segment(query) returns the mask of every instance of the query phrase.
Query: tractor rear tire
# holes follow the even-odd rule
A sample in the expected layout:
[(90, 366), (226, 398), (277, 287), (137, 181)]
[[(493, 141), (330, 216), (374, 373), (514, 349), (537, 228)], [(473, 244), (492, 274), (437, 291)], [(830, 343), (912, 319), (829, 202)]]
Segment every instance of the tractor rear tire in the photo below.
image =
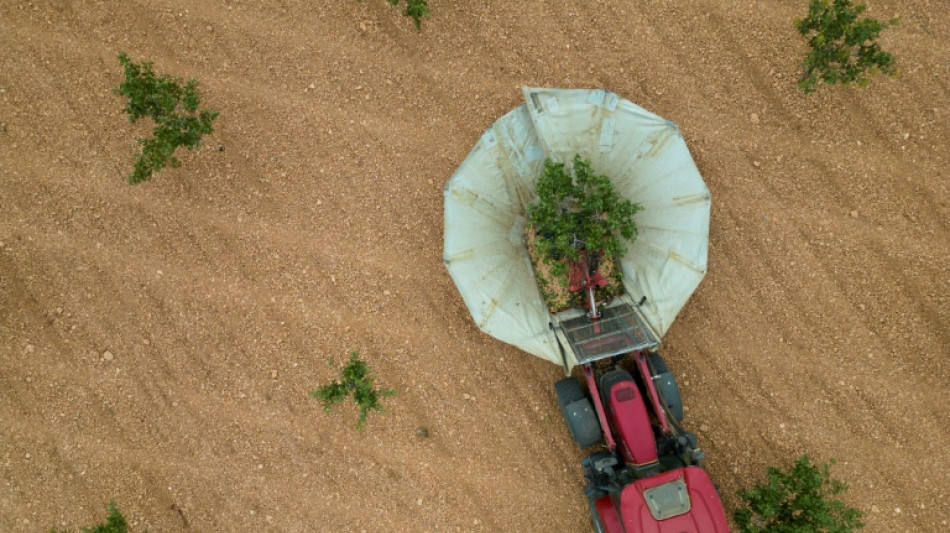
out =
[(651, 378), (655, 386), (663, 400), (669, 414), (674, 418), (676, 422), (681, 422), (684, 416), (683, 404), (677, 382), (662, 357), (657, 353), (648, 353), (648, 359), (651, 369)]
[(573, 438), (581, 448), (587, 448), (596, 444), (602, 440), (602, 433), (600, 425), (591, 403), (584, 393), (577, 381), (571, 378), (567, 378), (556, 383), (555, 390), (559, 405), (564, 419)]
[(555, 391), (559, 405), (564, 406), (585, 398), (585, 395), (578, 382), (573, 378), (565, 378), (554, 384)]

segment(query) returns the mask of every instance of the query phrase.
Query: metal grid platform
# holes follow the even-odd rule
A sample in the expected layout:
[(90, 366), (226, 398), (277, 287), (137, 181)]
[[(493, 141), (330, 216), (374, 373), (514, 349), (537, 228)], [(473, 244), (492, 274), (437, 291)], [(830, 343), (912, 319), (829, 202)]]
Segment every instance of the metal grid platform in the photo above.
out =
[(561, 328), (574, 352), (575, 358), (580, 365), (598, 360), (639, 350), (648, 349), (658, 346), (658, 340), (631, 306), (626, 304), (603, 310), (601, 319), (592, 323), (585, 315), (562, 322)]

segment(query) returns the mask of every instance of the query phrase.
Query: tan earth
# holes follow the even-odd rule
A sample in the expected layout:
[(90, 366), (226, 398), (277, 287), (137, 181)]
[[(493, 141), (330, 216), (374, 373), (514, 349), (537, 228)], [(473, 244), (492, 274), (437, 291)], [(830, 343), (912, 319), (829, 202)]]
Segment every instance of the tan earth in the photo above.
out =
[[(679, 378), (688, 410), (685, 424), (700, 436), (729, 514), (738, 505), (737, 491), (762, 479), (767, 465), (788, 465), (802, 453), (822, 461), (837, 458), (832, 474), (852, 485), (846, 501), (864, 511), (869, 532), (950, 532), (950, 136), (950, 3), (941, 0), (873, 1), (870, 16), (902, 19), (880, 42), (898, 57), (901, 78), (878, 78), (866, 89), (826, 87), (807, 97), (795, 88), (806, 47), (791, 22), (806, 11), (806, 1), (659, 0), (562, 3), (539, 1), (432, 2), (421, 32), (385, 1), (54, 2), (6, 0), (0, 11), (0, 533), (39, 532), (98, 523), (113, 499), (137, 532), (588, 532), (579, 452), (561, 420), (552, 389), (562, 370), (478, 332), (441, 261), (443, 186), (488, 125), (522, 101), (521, 86), (605, 87), (679, 125), (714, 196), (708, 275), (665, 338), (665, 356)], [(146, 124), (129, 125), (113, 88), (121, 79), (117, 53), (154, 61), (157, 71), (200, 80), (204, 103), (221, 114), (200, 152), (181, 152), (182, 165), (134, 188), (124, 182)], [(381, 385), (399, 390), (358, 434), (352, 403), (326, 414), (306, 392), (329, 381), (350, 350), (360, 350)]]

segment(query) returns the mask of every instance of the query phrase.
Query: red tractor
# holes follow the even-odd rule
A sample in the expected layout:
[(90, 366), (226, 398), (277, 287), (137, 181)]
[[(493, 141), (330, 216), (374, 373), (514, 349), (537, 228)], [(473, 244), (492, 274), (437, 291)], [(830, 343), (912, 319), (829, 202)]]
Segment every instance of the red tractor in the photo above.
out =
[(677, 383), (656, 349), (658, 342), (632, 305), (626, 304), (598, 310), (593, 295), (594, 285), (588, 285), (590, 309), (585, 315), (561, 323), (561, 328), (583, 371), (587, 387), (587, 394), (575, 378), (567, 378), (556, 383), (555, 390), (562, 413), (573, 438), (581, 448), (589, 448), (603, 442), (605, 448), (586, 457), (582, 462), (586, 480), (585, 495), (588, 499), (594, 531), (599, 533), (696, 532), (709, 533), (728, 532), (727, 522), (717, 489), (701, 465), (703, 454), (694, 435), (682, 428), (683, 409)]
[[(604, 442), (604, 446), (583, 461), (594, 530), (612, 533), (673, 532), (726, 532), (727, 522), (715, 486), (700, 465), (703, 455), (694, 436), (679, 425), (683, 412), (676, 382), (657, 352), (659, 342), (706, 273), (711, 196), (677, 126), (608, 90), (524, 87), (524, 104), (505, 114), (487, 129), (445, 186), (444, 262), (477, 326), (487, 334), (564, 368), (566, 373), (581, 365), (587, 386), (571, 378), (556, 383), (558, 401), (572, 435), (583, 449)], [(608, 282), (597, 270), (597, 258), (570, 272), (569, 291), (585, 291), (584, 306), (554, 312), (545, 300), (525, 240), (526, 217), (547, 159), (568, 163), (572, 156), (583, 156), (597, 173), (609, 176), (616, 193), (645, 207), (636, 214), (637, 238), (614, 265), (622, 274), (622, 295), (596, 301), (595, 290)]]

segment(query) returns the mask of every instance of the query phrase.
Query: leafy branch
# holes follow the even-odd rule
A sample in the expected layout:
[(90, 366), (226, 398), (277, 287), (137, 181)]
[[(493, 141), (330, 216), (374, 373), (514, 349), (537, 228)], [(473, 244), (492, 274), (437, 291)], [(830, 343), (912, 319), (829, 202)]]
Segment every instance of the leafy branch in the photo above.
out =
[[(429, 15), (429, 9), (426, 0), (408, 0), (403, 15), (412, 18), (417, 30), (421, 30), (421, 19)], [(398, 0), (389, 0), (389, 3), (394, 6), (398, 5)]]
[(360, 411), (357, 426), (358, 431), (363, 431), (369, 410), (384, 411), (379, 401), (380, 397), (396, 396), (396, 391), (392, 389), (377, 390), (374, 385), (374, 381), (367, 364), (359, 358), (358, 352), (352, 351), (349, 360), (341, 371), (341, 379), (326, 385), (319, 386), (315, 389), (309, 392), (310, 397), (322, 400), (325, 412), (330, 412), (332, 406), (344, 401), (347, 396), (351, 394)]
[(808, 15), (803, 19), (795, 19), (795, 26), (801, 35), (808, 36), (811, 50), (803, 61), (804, 72), (797, 86), (805, 93), (813, 92), (819, 83), (831, 84), (840, 83), (846, 85), (855, 82), (862, 87), (870, 84), (866, 74), (882, 73), (892, 76), (897, 76), (894, 56), (883, 51), (876, 40), (884, 29), (898, 23), (897, 18), (885, 23), (869, 18), (858, 21), (859, 16), (866, 10), (866, 5), (860, 3), (855, 5), (849, 0), (810, 0)]
[(213, 133), (212, 122), (219, 114), (212, 110), (198, 110), (200, 103), (197, 80), (191, 79), (183, 85), (180, 79), (164, 75), (159, 76), (154, 73), (152, 63), (148, 61), (136, 64), (124, 53), (119, 53), (119, 61), (124, 70), (125, 80), (115, 89), (116, 93), (128, 98), (124, 111), (129, 115), (129, 121), (133, 123), (148, 116), (154, 121), (153, 137), (149, 139), (137, 139), (143, 148), (136, 161), (133, 173), (128, 178), (129, 184), (136, 184), (147, 180), (167, 165), (177, 167), (181, 163), (173, 154), (180, 145), (193, 150), (198, 147), (203, 135)]
[[(128, 527), (127, 521), (120, 511), (116, 507), (113, 501), (108, 504), (109, 514), (105, 522), (92, 527), (80, 527), (79, 531), (82, 533), (127, 533)], [(70, 533), (65, 530), (58, 531), (54, 529), (49, 533)]]
[(593, 171), (591, 163), (576, 155), (573, 160), (572, 174), (567, 172), (563, 163), (557, 163), (549, 159), (545, 161), (543, 174), (536, 183), (535, 192), (539, 199), (528, 207), (528, 227), (536, 236), (535, 244), (543, 262), (551, 267), (552, 272), (566, 287), (566, 269), (565, 258), (574, 261), (579, 260), (583, 249), (590, 256), (622, 257), (626, 252), (626, 242), (635, 239), (638, 230), (632, 217), (644, 207), (621, 197), (614, 189), (609, 178)]
[(788, 472), (772, 467), (768, 468), (767, 481), (752, 489), (740, 491), (739, 495), (745, 506), (736, 510), (734, 517), (740, 533), (850, 533), (865, 526), (860, 520), (863, 515), (862, 511), (849, 507), (836, 497), (847, 491), (847, 484), (830, 477), (828, 464), (811, 465), (808, 456), (800, 456)]

